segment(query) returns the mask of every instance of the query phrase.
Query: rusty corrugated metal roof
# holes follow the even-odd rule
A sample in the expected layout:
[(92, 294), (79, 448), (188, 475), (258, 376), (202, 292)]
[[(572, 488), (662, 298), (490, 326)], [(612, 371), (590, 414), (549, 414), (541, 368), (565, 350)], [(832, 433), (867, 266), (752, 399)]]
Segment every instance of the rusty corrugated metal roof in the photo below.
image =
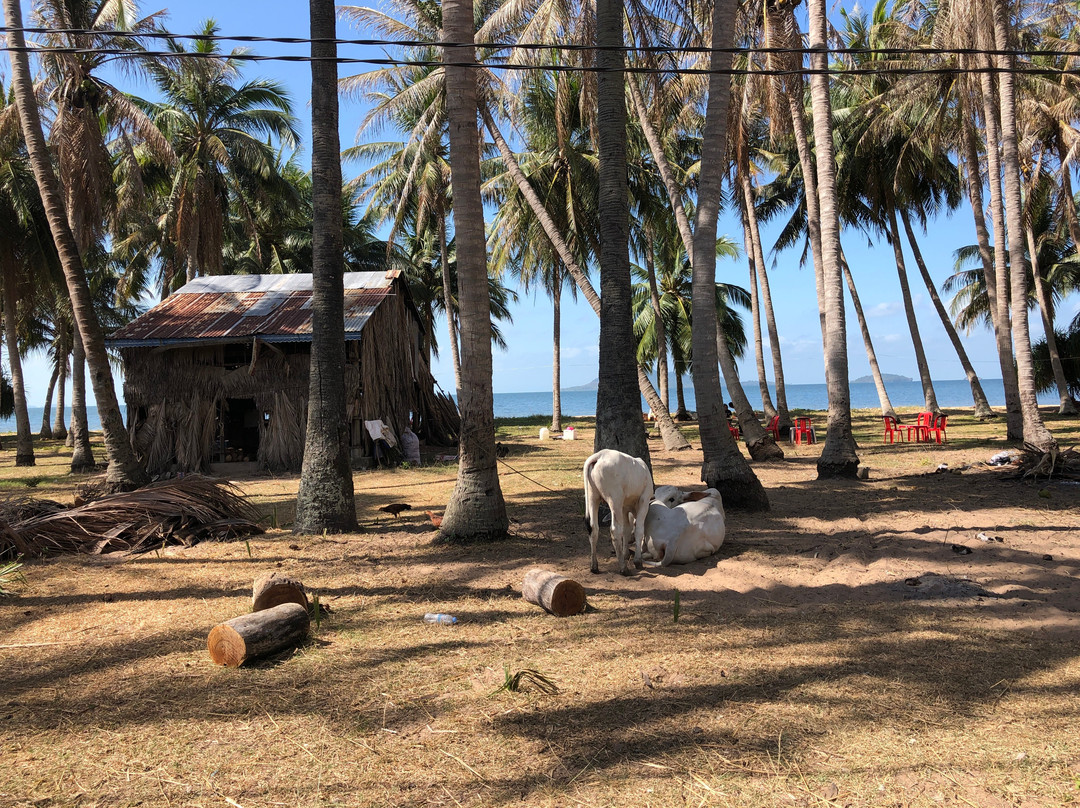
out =
[[(204, 277), (192, 281), (143, 315), (112, 334), (107, 342), (110, 347), (138, 347), (203, 342), (232, 342), (255, 338), (269, 342), (311, 341), (311, 274), (287, 275), (252, 275)], [(344, 273), (345, 339), (356, 339), (378, 305), (390, 294), (397, 272)]]

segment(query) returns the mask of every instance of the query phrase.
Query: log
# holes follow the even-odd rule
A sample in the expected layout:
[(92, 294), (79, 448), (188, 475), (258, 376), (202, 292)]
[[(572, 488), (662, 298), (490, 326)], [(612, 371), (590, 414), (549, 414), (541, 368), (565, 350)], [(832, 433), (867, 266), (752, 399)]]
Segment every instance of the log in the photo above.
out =
[(585, 590), (580, 583), (544, 569), (534, 568), (526, 573), (522, 586), (522, 593), (525, 600), (541, 607), (554, 615), (562, 617), (578, 614), (585, 610)]
[(297, 603), (307, 609), (309, 604), (304, 585), (299, 581), (272, 572), (263, 575), (256, 579), (253, 586), (252, 604), (252, 612), (256, 612), (289, 602)]
[(306, 638), (309, 626), (308, 609), (296, 603), (290, 602), (267, 609), (238, 617), (213, 627), (208, 637), (208, 650), (214, 663), (236, 668), (251, 659), (270, 654), (287, 647), (299, 644)]

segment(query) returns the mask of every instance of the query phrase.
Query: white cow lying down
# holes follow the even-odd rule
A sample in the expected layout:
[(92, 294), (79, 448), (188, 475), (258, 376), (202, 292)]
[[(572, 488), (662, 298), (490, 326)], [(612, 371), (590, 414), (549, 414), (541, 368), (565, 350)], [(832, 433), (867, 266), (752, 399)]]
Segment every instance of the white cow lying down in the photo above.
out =
[(606, 449), (593, 454), (585, 461), (583, 473), (586, 507), (586, 525), (590, 535), (591, 557), (591, 571), (598, 574), (597, 544), (599, 533), (599, 510), (602, 499), (611, 510), (611, 537), (618, 560), (620, 574), (628, 574), (627, 561), (631, 528), (634, 534), (634, 560), (637, 567), (642, 566), (642, 553), (645, 519), (653, 493), (652, 477), (648, 467), (643, 460), (614, 450)]
[(682, 503), (686, 497), (686, 493), (676, 486), (668, 485), (655, 486), (653, 497), (653, 501), (661, 503), (670, 508)]
[(686, 564), (713, 554), (721, 547), (726, 535), (725, 517), (721, 495), (715, 488), (685, 495), (685, 501), (671, 508), (663, 503), (674, 496), (669, 490), (671, 486), (657, 487), (657, 500), (650, 505), (645, 522), (645, 551), (653, 560), (650, 566), (667, 566), (671, 564)]

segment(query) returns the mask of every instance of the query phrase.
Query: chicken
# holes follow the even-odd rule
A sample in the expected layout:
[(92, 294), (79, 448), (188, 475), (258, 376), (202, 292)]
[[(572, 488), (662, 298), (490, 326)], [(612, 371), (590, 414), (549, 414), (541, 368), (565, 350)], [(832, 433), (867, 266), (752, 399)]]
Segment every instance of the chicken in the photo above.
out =
[(397, 518), (398, 518), (402, 512), (411, 509), (411, 505), (404, 503), (391, 503), (378, 509)]
[(442, 516), (438, 515), (431, 511), (427, 509), (426, 513), (430, 520), (433, 526), (437, 529), (441, 527), (442, 521)]

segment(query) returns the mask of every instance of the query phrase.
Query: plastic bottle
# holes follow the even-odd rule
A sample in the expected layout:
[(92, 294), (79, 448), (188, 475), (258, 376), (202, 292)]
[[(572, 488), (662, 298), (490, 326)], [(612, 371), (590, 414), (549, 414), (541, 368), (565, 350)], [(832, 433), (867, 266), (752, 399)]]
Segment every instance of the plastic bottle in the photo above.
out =
[(442, 625), (452, 625), (457, 623), (458, 619), (453, 615), (441, 613), (426, 613), (424, 617), (425, 622)]
[(539, 440), (546, 440), (549, 438), (550, 432), (549, 428), (545, 427), (541, 427), (539, 431)]

